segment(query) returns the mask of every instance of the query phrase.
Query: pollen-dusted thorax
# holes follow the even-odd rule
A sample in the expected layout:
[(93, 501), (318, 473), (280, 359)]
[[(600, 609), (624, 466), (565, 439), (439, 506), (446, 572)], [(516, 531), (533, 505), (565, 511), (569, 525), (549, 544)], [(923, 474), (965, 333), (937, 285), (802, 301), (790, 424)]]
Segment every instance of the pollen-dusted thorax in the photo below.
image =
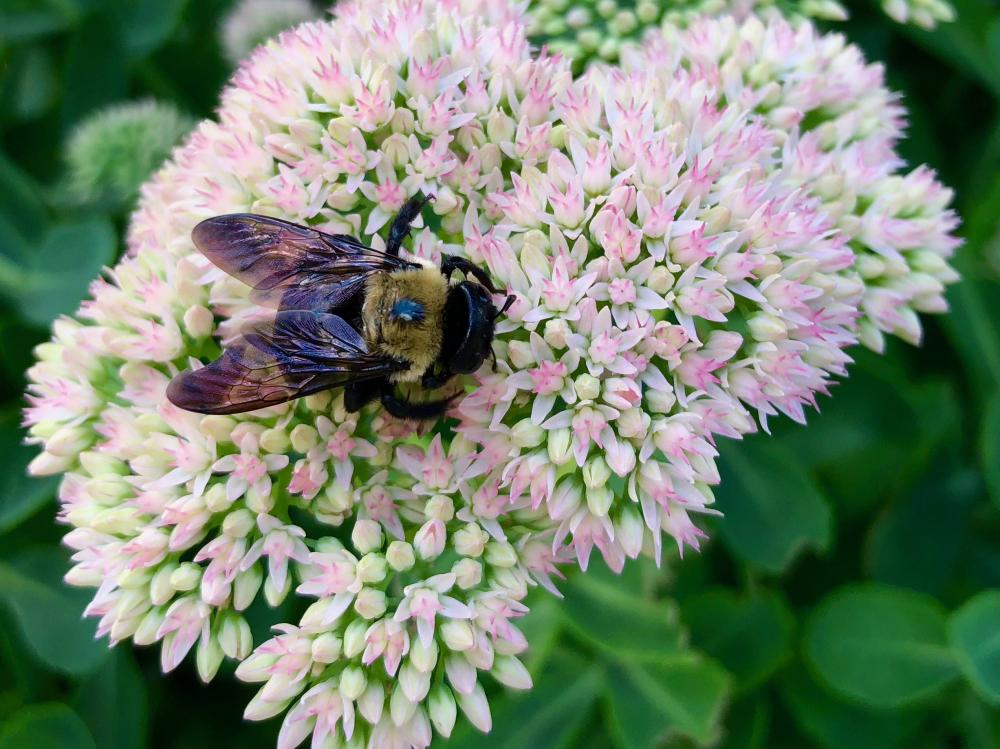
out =
[(412, 366), (391, 377), (395, 382), (416, 382), (438, 357), (442, 346), (444, 309), (449, 289), (448, 282), (437, 267), (427, 266), (421, 268), (374, 274), (366, 282), (362, 314), (365, 339), (370, 349), (391, 357), (409, 362)]

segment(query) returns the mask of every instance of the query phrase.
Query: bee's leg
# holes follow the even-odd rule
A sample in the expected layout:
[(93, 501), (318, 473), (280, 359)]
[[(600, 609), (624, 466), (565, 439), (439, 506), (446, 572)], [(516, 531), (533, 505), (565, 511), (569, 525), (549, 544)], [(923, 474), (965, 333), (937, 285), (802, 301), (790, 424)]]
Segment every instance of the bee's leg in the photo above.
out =
[(421, 381), (421, 386), (426, 390), (433, 390), (441, 387), (449, 381), (455, 375), (446, 369), (442, 369), (439, 373), (435, 373), (432, 365), (423, 375)]
[(391, 226), (386, 251), (387, 255), (397, 256), (403, 241), (409, 234), (411, 224), (421, 212), (426, 203), (434, 199), (434, 195), (424, 195), (411, 197), (402, 207), (396, 216)]
[(388, 381), (384, 379), (379, 379), (354, 382), (345, 386), (345, 407), (348, 412), (352, 413), (357, 412), (366, 405), (376, 399), (379, 395), (383, 387)]
[(452, 255), (445, 255), (442, 259), (442, 264), (441, 268), (442, 272), (445, 276), (450, 278), (451, 274), (457, 270), (461, 271), (467, 275), (471, 275), (492, 294), (496, 294), (501, 293), (494, 286), (490, 277), (484, 270), (467, 259)]
[(453, 397), (441, 400), (422, 402), (411, 402), (399, 397), (395, 392), (392, 384), (386, 381), (382, 388), (380, 401), (385, 410), (396, 418), (415, 420), (432, 420), (444, 415)]

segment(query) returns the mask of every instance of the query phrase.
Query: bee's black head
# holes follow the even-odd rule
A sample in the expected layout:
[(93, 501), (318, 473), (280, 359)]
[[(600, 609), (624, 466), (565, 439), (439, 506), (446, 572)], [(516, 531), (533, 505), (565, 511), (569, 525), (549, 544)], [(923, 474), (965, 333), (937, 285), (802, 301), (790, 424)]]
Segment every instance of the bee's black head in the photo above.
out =
[(467, 374), (477, 371), (492, 352), (492, 344), (498, 311), (493, 304), (488, 290), (479, 283), (464, 281), (451, 287), (445, 307), (444, 322), (444, 337), (440, 361), (450, 371), (457, 374)]

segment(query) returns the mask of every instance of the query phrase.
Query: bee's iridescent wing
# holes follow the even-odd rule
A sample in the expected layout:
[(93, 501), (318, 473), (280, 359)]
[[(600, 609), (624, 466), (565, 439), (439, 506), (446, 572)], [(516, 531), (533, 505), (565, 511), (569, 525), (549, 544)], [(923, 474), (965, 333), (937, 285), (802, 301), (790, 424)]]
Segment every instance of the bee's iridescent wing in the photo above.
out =
[(168, 399), (180, 408), (201, 413), (226, 414), (255, 410), (352, 382), (385, 377), (398, 369), (399, 365), (390, 359), (369, 353), (362, 337), (347, 323), (336, 315), (298, 310), (280, 311), (274, 319), (248, 326), (239, 338), (226, 348), (220, 357), (201, 369), (179, 373), (170, 383), (167, 390)]
[(204, 220), (193, 229), (192, 238), (198, 249), (219, 268), (252, 287), (251, 299), (256, 303), (282, 310), (302, 310), (333, 311), (344, 305), (362, 289), (366, 279), (374, 272), (416, 267), (411, 263), (375, 250), (346, 235), (333, 235), (274, 218), (251, 214), (230, 214)]

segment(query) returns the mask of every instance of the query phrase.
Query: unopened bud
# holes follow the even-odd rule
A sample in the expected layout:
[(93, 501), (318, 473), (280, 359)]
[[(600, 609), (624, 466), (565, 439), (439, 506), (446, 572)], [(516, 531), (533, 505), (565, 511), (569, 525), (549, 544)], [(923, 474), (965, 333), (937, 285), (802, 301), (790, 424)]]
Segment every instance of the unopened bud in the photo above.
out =
[(249, 655), (253, 647), (252, 635), (248, 622), (241, 615), (227, 615), (224, 619), (219, 634), (219, 643), (226, 656), (238, 660), (243, 660)]
[(310, 449), (318, 444), (318, 433), (316, 429), (306, 424), (298, 424), (292, 431), (290, 437), (292, 446), (295, 451), (303, 454), (307, 453)]
[(436, 731), (445, 738), (449, 738), (454, 727), (457, 715), (457, 706), (451, 690), (445, 684), (440, 684), (431, 691), (429, 698), (429, 717)]
[(354, 603), (354, 608), (357, 613), (364, 618), (370, 620), (378, 617), (385, 613), (387, 605), (385, 593), (380, 590), (366, 587), (359, 592)]
[(600, 394), (600, 380), (588, 374), (581, 374), (574, 380), (574, 388), (579, 399), (582, 400), (595, 400)]
[(191, 562), (187, 562), (180, 565), (174, 570), (170, 576), (170, 583), (175, 590), (184, 592), (191, 591), (199, 585), (201, 579), (202, 571), (200, 565)]
[(183, 321), (185, 329), (189, 335), (196, 339), (207, 337), (212, 333), (214, 326), (214, 317), (212, 311), (201, 305), (193, 305), (186, 310), (183, 316)]
[(773, 315), (761, 312), (753, 315), (747, 321), (747, 326), (750, 333), (753, 338), (758, 341), (773, 341), (782, 339), (787, 337), (787, 328), (784, 322), (779, 318)]
[(433, 669), (437, 662), (439, 653), (439, 649), (436, 640), (431, 639), (429, 645), (425, 647), (420, 638), (414, 638), (411, 643), (409, 657), (415, 668), (421, 672), (429, 672)]
[(449, 619), (440, 626), (440, 631), (442, 640), (447, 647), (453, 651), (466, 651), (473, 647), (475, 643), (474, 636), (471, 625), (467, 621), (459, 619)]
[(260, 445), (262, 449), (269, 453), (281, 454), (286, 453), (290, 445), (290, 439), (284, 429), (274, 428), (265, 430), (261, 435), (260, 440)]
[(479, 561), (469, 558), (464, 558), (455, 563), (451, 571), (456, 575), (456, 583), (462, 590), (468, 590), (476, 586), (481, 582), (483, 570), (482, 565)]
[(489, 539), (489, 535), (476, 523), (470, 522), (454, 533), (453, 538), (453, 543), (454, 547), (459, 554), (468, 557), (477, 557), (482, 554)]
[(386, 553), (386, 561), (393, 570), (398, 571), (404, 571), (409, 569), (415, 564), (415, 557), (412, 545), (404, 541), (395, 540), (390, 543)]
[(511, 438), (513, 443), (517, 446), (523, 448), (533, 448), (541, 444), (545, 436), (545, 430), (535, 424), (530, 419), (526, 418), (518, 422), (513, 428), (511, 432)]
[(588, 508), (592, 514), (598, 517), (602, 517), (606, 516), (613, 502), (614, 495), (610, 487), (604, 485), (600, 486), (587, 488), (586, 493)]
[(318, 636), (313, 642), (311, 648), (311, 653), (313, 660), (319, 663), (327, 664), (332, 663), (338, 659), (341, 653), (342, 647), (342, 639), (329, 631)]
[(224, 654), (215, 637), (200, 637), (196, 651), (196, 665), (199, 676), (204, 683), (209, 683), (217, 673), (223, 659)]
[(369, 626), (369, 622), (362, 620), (355, 620), (345, 628), (343, 639), (343, 653), (345, 658), (352, 659), (359, 655), (366, 648), (366, 632)]
[(255, 564), (247, 570), (238, 574), (233, 583), (233, 607), (238, 611), (244, 610), (255, 600), (263, 579), (263, 573), (259, 564)]
[(611, 471), (603, 457), (598, 456), (589, 460), (583, 467), (582, 473), (585, 486), (590, 488), (605, 486), (611, 476)]
[(676, 397), (672, 391), (648, 390), (644, 395), (644, 404), (650, 412), (657, 414), (666, 414), (670, 412), (676, 403)]
[(364, 583), (377, 583), (382, 581), (385, 577), (387, 573), (387, 564), (384, 556), (377, 553), (369, 553), (360, 559), (357, 565), (356, 570), (357, 577)]
[(256, 524), (255, 519), (252, 513), (245, 509), (240, 509), (233, 512), (229, 513), (223, 521), (222, 529), (224, 534), (232, 538), (244, 538), (255, 528)]
[(485, 557), (488, 564), (497, 567), (512, 567), (517, 563), (518, 559), (517, 553), (511, 544), (493, 540), (487, 546)]
[(341, 693), (345, 698), (353, 701), (358, 699), (364, 691), (367, 685), (367, 680), (364, 673), (360, 668), (353, 666), (348, 666), (341, 672), (339, 688)]
[(381, 548), (383, 535), (381, 527), (379, 523), (373, 520), (364, 518), (356, 519), (351, 536), (353, 546), (363, 555)]
[(450, 521), (454, 516), (454, 503), (452, 499), (444, 495), (435, 495), (426, 503), (424, 512), (426, 517), (439, 520), (443, 522)]

